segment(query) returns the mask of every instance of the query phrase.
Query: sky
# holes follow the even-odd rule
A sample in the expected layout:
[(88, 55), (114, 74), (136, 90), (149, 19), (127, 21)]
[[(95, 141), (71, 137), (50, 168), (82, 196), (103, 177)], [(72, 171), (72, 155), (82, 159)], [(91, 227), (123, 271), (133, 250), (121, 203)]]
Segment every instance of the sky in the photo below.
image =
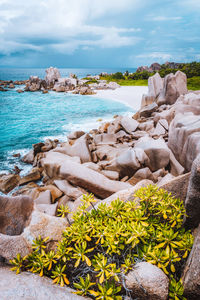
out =
[(137, 67), (143, 65), (149, 65), (154, 62), (163, 63), (167, 61), (183, 62), (200, 61), (200, 0), (72, 0), (0, 0), (0, 67), (47, 67), (51, 66), (75, 68), (98, 68), (102, 67), (113, 68)]

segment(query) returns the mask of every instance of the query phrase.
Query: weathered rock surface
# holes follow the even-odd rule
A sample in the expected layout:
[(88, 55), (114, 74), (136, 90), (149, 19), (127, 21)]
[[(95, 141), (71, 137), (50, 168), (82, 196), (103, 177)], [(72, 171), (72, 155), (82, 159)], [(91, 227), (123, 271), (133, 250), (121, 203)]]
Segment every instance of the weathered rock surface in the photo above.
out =
[[(0, 233), (0, 258), (2, 257), (8, 264), (9, 262), (9, 260), (14, 259), (18, 253), (23, 257), (29, 254), (32, 250), (31, 246), (22, 235), (14, 235), (16, 236), (5, 235)], [(0, 265), (0, 269), (1, 271), (1, 267)]]
[(164, 80), (164, 93), (165, 103), (170, 105), (175, 103), (179, 96), (187, 93), (187, 79), (186, 75), (182, 72), (181, 71), (177, 71), (175, 75), (171, 74), (167, 75)]
[(162, 181), (161, 180), (158, 184), (159, 187), (164, 189), (170, 193), (176, 198), (179, 198), (185, 202), (187, 194), (187, 191), (189, 183), (190, 175), (192, 173), (187, 173), (182, 175), (181, 175), (171, 179), (166, 183), (162, 183)]
[(169, 135), (168, 146), (174, 154), (176, 158), (187, 171), (190, 171), (193, 162), (197, 156), (200, 152), (200, 116), (192, 113), (187, 113), (183, 114), (177, 114), (174, 119), (171, 123), (169, 129)]
[(101, 198), (105, 198), (109, 196), (117, 191), (128, 188), (130, 184), (109, 180), (108, 178), (101, 174), (84, 166), (72, 161), (67, 159), (64, 163), (62, 159), (60, 162), (56, 159), (54, 161), (52, 156), (50, 160), (48, 156), (42, 160), (46, 173), (49, 177), (60, 178), (65, 179), (74, 185), (79, 186), (93, 193)]
[(41, 174), (39, 168), (33, 168), (30, 173), (20, 179), (19, 184), (19, 185), (23, 185), (33, 181), (36, 181), (40, 179), (41, 178)]
[(148, 106), (143, 107), (139, 112), (141, 117), (145, 117), (146, 118), (150, 117), (153, 112), (156, 111), (157, 107), (158, 109), (158, 106), (154, 101), (153, 103), (148, 105)]
[(13, 189), (18, 185), (20, 180), (20, 176), (15, 174), (10, 174), (6, 175), (1, 175), (0, 178), (0, 191), (4, 193), (8, 193), (9, 192)]
[(193, 163), (191, 171), (191, 174), (188, 187), (186, 200), (185, 202), (186, 214), (187, 216), (185, 222), (185, 226), (191, 228), (195, 228), (200, 222), (200, 155), (198, 155), (198, 156)]
[[(60, 150), (67, 155), (72, 156), (76, 156), (80, 157), (82, 163), (92, 161), (91, 157), (91, 153), (89, 147), (90, 136), (87, 133), (76, 140), (74, 144), (72, 146), (68, 144), (61, 148)], [(53, 151), (58, 151), (58, 148), (57, 148)]]
[(127, 288), (131, 290), (132, 297), (133, 296), (143, 300), (167, 300), (168, 298), (168, 294), (169, 280), (162, 270), (155, 266), (149, 263), (145, 262), (140, 262), (142, 263), (137, 263), (134, 267), (132, 271), (129, 272), (126, 276), (125, 281)]
[(137, 128), (139, 124), (137, 121), (131, 118), (127, 117), (123, 117), (121, 120), (121, 125), (126, 132), (130, 134), (134, 132)]
[(0, 233), (2, 233), (8, 235), (17, 235), (21, 234), (24, 228), (27, 224), (29, 221), (29, 219), (33, 210), (33, 200), (30, 198), (26, 196), (10, 197), (5, 196), (7, 197), (0, 196)]
[(77, 188), (73, 186), (69, 183), (68, 184), (67, 180), (55, 180), (54, 182), (59, 189), (60, 190), (67, 196), (68, 196), (70, 200), (75, 200), (81, 196), (82, 194), (82, 192)]
[[(73, 295), (73, 290), (69, 288), (65, 287), (61, 287), (57, 285), (52, 285), (52, 280), (45, 277), (41, 277), (38, 275), (26, 272), (21, 273), (20, 275), (16, 275), (14, 272), (10, 271), (8, 267), (0, 267), (0, 290), (1, 300), (34, 300), (56, 300), (60, 299), (67, 300), (76, 300), (87, 299), (74, 294)], [(7, 284), (11, 282), (13, 284)]]
[(122, 176), (127, 176), (125, 175), (132, 176), (142, 165), (146, 165), (150, 163), (149, 162), (148, 158), (143, 149), (137, 147), (133, 149), (131, 148), (125, 151), (120, 155), (112, 160), (105, 168), (106, 170), (110, 170), (119, 172), (121, 177)]
[(30, 150), (22, 159), (22, 161), (29, 164), (33, 164), (34, 160), (34, 155), (33, 150)]
[(182, 277), (184, 289), (184, 296), (189, 300), (196, 300), (200, 299), (200, 224), (199, 226), (195, 232), (195, 238), (193, 246), (184, 269), (183, 275)]
[(170, 160), (170, 151), (162, 138), (160, 138), (156, 140), (147, 136), (148, 137), (143, 137), (138, 140), (135, 144), (135, 147), (142, 148), (148, 157), (150, 162), (147, 166), (152, 170), (150, 171), (155, 171), (162, 168), (167, 166)]
[(45, 80), (50, 87), (52, 85), (53, 86), (56, 80), (58, 80), (61, 76), (59, 70), (56, 68), (51, 67), (45, 70), (46, 74)]

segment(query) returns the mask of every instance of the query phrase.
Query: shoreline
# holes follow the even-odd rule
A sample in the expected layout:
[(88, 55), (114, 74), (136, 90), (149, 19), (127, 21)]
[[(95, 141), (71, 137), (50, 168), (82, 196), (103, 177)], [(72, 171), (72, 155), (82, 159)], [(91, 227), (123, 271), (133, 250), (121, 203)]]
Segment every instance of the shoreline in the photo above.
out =
[(103, 90), (95, 90), (96, 94), (90, 96), (109, 100), (113, 100), (119, 102), (120, 102), (130, 107), (136, 111), (138, 111), (141, 107), (142, 95), (147, 93), (148, 91), (148, 87), (144, 86), (121, 86), (121, 87), (114, 90), (107, 89)]

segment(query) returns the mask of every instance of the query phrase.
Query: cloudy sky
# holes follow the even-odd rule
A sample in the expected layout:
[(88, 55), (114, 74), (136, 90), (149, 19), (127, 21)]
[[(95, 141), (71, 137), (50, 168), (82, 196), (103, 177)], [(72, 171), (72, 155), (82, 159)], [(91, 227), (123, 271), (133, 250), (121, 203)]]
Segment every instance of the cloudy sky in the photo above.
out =
[(200, 60), (200, 0), (0, 0), (0, 66), (17, 67), (47, 67), (51, 65), (59, 67), (135, 67), (141, 65), (148, 65), (156, 61), (162, 63), (166, 61), (174, 61), (183, 62)]

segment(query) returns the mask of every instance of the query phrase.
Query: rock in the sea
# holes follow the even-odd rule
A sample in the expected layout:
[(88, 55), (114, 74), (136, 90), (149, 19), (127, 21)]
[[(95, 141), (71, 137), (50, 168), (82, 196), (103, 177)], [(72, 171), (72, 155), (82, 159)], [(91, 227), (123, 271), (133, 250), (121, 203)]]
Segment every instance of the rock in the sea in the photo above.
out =
[(46, 69), (45, 73), (46, 72), (45, 82), (46, 81), (48, 86), (53, 86), (56, 80), (58, 80), (61, 76), (59, 70), (56, 68), (51, 67), (47, 69)]
[(135, 143), (135, 147), (137, 147), (143, 149), (149, 159), (149, 165), (145, 164), (152, 170), (150, 171), (156, 171), (162, 168), (167, 166), (170, 160), (170, 151), (167, 146), (165, 142), (162, 138), (160, 138), (156, 140), (147, 136), (141, 138)]
[(185, 200), (186, 215), (185, 226), (190, 228), (194, 228), (197, 227), (200, 222), (200, 155), (198, 155), (198, 156), (193, 163), (192, 167), (191, 172), (187, 194), (186, 201)]
[(185, 266), (182, 278), (183, 282), (184, 290), (184, 295), (187, 299), (196, 300), (200, 299), (200, 248), (200, 224), (199, 226), (195, 231), (195, 238), (193, 246)]
[(30, 182), (39, 180), (41, 178), (41, 174), (39, 168), (33, 168), (30, 173), (20, 179), (19, 184), (20, 186), (26, 184)]
[(60, 299), (65, 300), (82, 300), (86, 299), (86, 298), (73, 294), (74, 291), (72, 289), (65, 287), (61, 287), (57, 285), (52, 285), (52, 280), (46, 277), (41, 277), (38, 275), (32, 273), (24, 272), (17, 276), (14, 272), (10, 271), (8, 267), (0, 267), (0, 290), (1, 300), (34, 300), (56, 300)]
[(10, 174), (6, 175), (6, 174), (4, 175), (0, 175), (0, 191), (4, 193), (8, 193), (9, 192), (13, 189), (18, 185), (20, 180), (20, 176), (15, 174)]
[(169, 279), (168, 278), (163, 271), (154, 265), (151, 264), (146, 262), (140, 262), (142, 263), (137, 263), (133, 268), (133, 270), (128, 273), (125, 278), (125, 282), (126, 286), (131, 292), (132, 296), (142, 300), (167, 300), (168, 298)]
[(34, 155), (33, 150), (30, 150), (22, 159), (22, 161), (29, 164), (33, 164), (34, 160)]
[(9, 197), (5, 196), (7, 197), (0, 196), (0, 233), (2, 233), (8, 235), (17, 235), (21, 234), (23, 230), (29, 221), (29, 219), (33, 210), (33, 200), (29, 197), (25, 196)]

